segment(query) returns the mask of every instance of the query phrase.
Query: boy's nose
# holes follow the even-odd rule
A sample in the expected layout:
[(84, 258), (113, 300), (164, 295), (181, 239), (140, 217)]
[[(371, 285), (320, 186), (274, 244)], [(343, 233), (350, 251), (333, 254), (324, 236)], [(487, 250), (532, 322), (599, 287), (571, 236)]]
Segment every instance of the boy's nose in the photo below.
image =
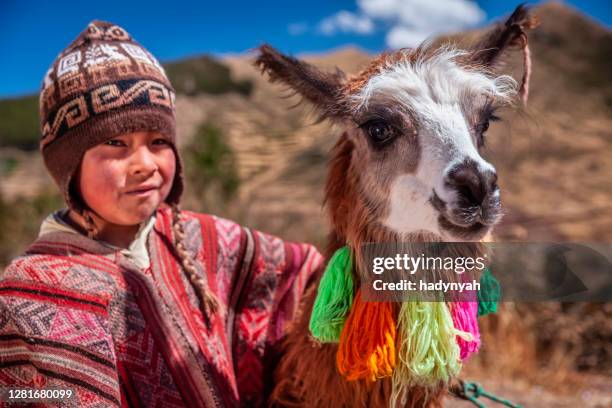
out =
[(157, 169), (157, 165), (155, 161), (152, 153), (146, 145), (141, 147), (137, 148), (133, 155), (132, 162), (132, 174), (139, 174), (143, 173), (147, 174), (153, 172)]

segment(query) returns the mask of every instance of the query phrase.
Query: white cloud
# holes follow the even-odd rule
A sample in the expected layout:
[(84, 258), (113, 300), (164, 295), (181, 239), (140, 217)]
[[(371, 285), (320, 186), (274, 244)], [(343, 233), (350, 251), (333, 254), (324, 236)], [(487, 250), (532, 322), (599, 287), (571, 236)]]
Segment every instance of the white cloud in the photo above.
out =
[(387, 33), (385, 39), (387, 46), (394, 49), (410, 46), (418, 45), (430, 36), (429, 32), (425, 30), (418, 30), (399, 25), (398, 25), (391, 28)]
[(400, 0), (357, 0), (357, 3), (360, 9), (364, 14), (369, 15), (373, 17), (384, 19), (388, 19), (392, 18), (397, 15), (397, 11), (403, 5), (400, 3), (407, 3)]
[(352, 32), (362, 34), (369, 34), (375, 31), (376, 25), (387, 31), (386, 40), (387, 46), (394, 48), (417, 46), (421, 42), (428, 37), (463, 30), (474, 26), (483, 21), (486, 16), (484, 12), (475, 2), (468, 0), (357, 0), (358, 12), (341, 11), (323, 20), (319, 25), (319, 31), (328, 35), (332, 35), (338, 32)]
[(326, 35), (332, 35), (338, 32), (346, 33), (369, 34), (373, 32), (374, 28), (374, 23), (368, 16), (361, 14), (357, 14), (343, 10), (335, 14), (326, 18), (320, 22), (319, 27), (318, 26), (320, 32)]

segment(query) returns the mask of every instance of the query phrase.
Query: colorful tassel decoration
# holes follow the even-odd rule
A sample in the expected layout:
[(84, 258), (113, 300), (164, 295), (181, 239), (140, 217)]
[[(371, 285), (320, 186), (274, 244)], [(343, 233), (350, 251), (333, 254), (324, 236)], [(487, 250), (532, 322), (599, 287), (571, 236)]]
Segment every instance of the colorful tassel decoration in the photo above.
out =
[(481, 289), (477, 294), (477, 301), (464, 301), (451, 303), (414, 301), (402, 303), (396, 322), (394, 304), (390, 302), (362, 302), (360, 289), (353, 297), (354, 290), (352, 253), (347, 245), (335, 252), (329, 263), (320, 282), (309, 325), (312, 335), (321, 342), (339, 342), (336, 360), (338, 371), (350, 381), (364, 379), (371, 383), (381, 378), (392, 376), (391, 406), (404, 403), (406, 391), (410, 386), (418, 385), (433, 390), (459, 374), (462, 362), (472, 353), (477, 352), (480, 346), (480, 335), (476, 317), (496, 311), (500, 295), (500, 285), (487, 268), (481, 277)]
[(313, 308), (309, 325), (310, 331), (315, 338), (322, 342), (338, 342), (347, 316), (353, 302), (353, 293), (354, 287), (352, 275), (352, 263), (350, 250), (348, 246), (344, 246), (336, 251), (327, 266), (319, 285), (316, 299)]
[[(398, 348), (398, 363), (393, 375), (392, 381), (393, 385), (390, 406), (397, 406), (398, 400), (405, 399), (405, 391), (409, 386), (417, 385), (434, 388), (448, 381), (454, 376), (458, 375), (461, 368), (460, 351), (454, 337), (459, 333), (454, 327), (452, 317), (448, 307), (444, 302), (433, 302), (411, 301), (402, 304), (398, 318), (399, 343)], [(405, 401), (401, 401), (401, 405), (405, 405)]]
[(449, 304), (450, 309), (454, 326), (457, 331), (456, 339), (460, 350), (460, 358), (462, 362), (472, 353), (476, 353), (480, 346), (480, 334), (477, 320), (478, 306), (478, 302), (473, 302), (466, 301), (462, 302), (455, 302)]
[(480, 279), (480, 286), (481, 288), (478, 292), (478, 317), (497, 312), (497, 304), (501, 297), (501, 287), (497, 279), (492, 274), (489, 268), (487, 268), (482, 275)]
[(339, 372), (349, 380), (365, 379), (372, 382), (380, 378), (392, 376), (395, 365), (395, 358), (396, 324), (393, 314), (393, 304), (389, 302), (362, 302), (361, 297), (361, 292), (357, 291), (353, 306), (341, 334), (336, 362)]

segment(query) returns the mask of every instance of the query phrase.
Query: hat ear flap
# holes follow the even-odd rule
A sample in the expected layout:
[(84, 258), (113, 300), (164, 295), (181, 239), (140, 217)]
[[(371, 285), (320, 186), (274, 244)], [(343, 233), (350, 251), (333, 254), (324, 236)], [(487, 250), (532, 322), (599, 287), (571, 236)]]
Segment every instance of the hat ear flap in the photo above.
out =
[(79, 178), (81, 166), (82, 158), (76, 169), (70, 178), (66, 189), (62, 192), (64, 196), (64, 200), (68, 207), (79, 214), (83, 214), (83, 212), (89, 208), (82, 197), (79, 186)]
[(172, 186), (170, 191), (168, 195), (165, 200), (166, 203), (170, 205), (175, 204), (179, 204), (184, 189), (183, 164), (182, 159), (175, 145), (172, 143), (171, 145), (175, 155), (176, 161), (175, 174)]

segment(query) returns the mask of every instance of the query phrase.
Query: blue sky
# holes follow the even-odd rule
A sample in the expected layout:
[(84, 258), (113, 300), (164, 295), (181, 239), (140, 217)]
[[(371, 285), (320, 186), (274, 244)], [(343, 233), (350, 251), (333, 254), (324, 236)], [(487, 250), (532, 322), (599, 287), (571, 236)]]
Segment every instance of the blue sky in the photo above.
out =
[[(57, 54), (78, 35), (91, 19), (107, 20), (121, 25), (163, 62), (188, 56), (206, 53), (220, 54), (244, 52), (264, 42), (268, 42), (288, 53), (317, 52), (353, 44), (373, 52), (410, 44), (426, 36), (450, 29), (459, 30), (483, 25), (512, 11), (519, 1), (423, 0), (318, 0), (299, 1), (275, 0), (253, 1), (139, 1), (117, 0), (69, 2), (60, 0), (54, 1), (0, 0), (0, 78), (0, 98), (36, 93), (44, 73)], [(607, 26), (612, 25), (612, 9), (607, 1), (566, 1)]]

